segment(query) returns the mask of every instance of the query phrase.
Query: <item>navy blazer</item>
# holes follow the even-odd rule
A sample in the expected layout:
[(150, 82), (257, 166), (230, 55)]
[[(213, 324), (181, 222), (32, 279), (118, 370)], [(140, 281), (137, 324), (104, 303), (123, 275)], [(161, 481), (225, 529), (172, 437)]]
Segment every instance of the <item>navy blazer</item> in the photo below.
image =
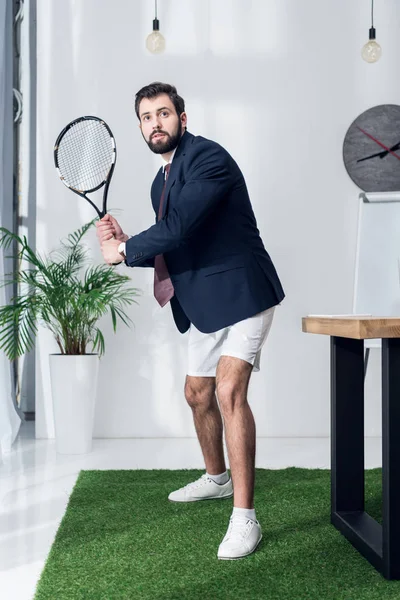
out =
[(163, 254), (176, 293), (170, 302), (176, 326), (181, 333), (187, 331), (192, 322), (200, 332), (210, 333), (250, 317), (281, 302), (284, 297), (284, 292), (273, 264), (265, 249), (258, 230), (244, 178), (237, 164), (225, 149), (215, 142), (184, 132), (173, 159), (166, 185), (162, 218), (157, 222), (158, 207), (164, 181), (163, 168), (158, 171), (151, 188), (152, 203), (156, 216), (156, 224), (126, 241), (126, 264), (131, 267), (142, 266), (154, 266), (154, 256)]

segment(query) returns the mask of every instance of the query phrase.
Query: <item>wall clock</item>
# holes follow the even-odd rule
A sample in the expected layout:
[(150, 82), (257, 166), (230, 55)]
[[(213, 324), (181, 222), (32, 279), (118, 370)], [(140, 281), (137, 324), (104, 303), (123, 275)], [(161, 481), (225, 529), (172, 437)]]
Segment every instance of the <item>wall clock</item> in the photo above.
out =
[(350, 126), (345, 136), (343, 147), (343, 158), (346, 169), (350, 177), (363, 191), (371, 192), (400, 191), (400, 106), (393, 104), (385, 104), (370, 108), (357, 117)]

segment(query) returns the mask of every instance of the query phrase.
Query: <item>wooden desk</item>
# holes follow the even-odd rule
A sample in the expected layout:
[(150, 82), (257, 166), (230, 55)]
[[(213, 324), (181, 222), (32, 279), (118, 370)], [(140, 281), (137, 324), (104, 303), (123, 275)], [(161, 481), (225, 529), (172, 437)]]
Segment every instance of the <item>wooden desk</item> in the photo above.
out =
[[(307, 333), (323, 334), (331, 336), (331, 522), (376, 569), (387, 579), (400, 579), (400, 317), (304, 317), (302, 321), (302, 330)], [(364, 339), (382, 338), (382, 522), (382, 526), (365, 512), (364, 475)]]

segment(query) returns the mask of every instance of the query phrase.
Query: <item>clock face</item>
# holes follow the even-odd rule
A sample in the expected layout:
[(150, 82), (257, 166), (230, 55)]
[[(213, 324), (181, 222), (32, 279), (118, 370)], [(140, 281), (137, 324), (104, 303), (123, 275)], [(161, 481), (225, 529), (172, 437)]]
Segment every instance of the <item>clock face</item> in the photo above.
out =
[(387, 104), (373, 107), (358, 116), (348, 129), (343, 143), (343, 158), (346, 169), (350, 177), (363, 191), (371, 192), (400, 191), (400, 105)]

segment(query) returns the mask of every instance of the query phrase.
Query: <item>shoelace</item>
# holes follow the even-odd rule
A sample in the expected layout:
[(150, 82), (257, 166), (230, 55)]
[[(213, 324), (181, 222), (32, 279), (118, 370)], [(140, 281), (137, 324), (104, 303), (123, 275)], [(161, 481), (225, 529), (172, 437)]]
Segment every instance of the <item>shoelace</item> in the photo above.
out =
[(236, 516), (230, 518), (230, 522), (228, 530), (226, 536), (226, 541), (229, 539), (236, 538), (242, 540), (246, 538), (252, 526), (252, 520), (245, 518)]
[(209, 482), (212, 481), (206, 474), (203, 474), (197, 481), (187, 484), (183, 489), (191, 490), (192, 489), (196, 489), (203, 486), (204, 485)]

